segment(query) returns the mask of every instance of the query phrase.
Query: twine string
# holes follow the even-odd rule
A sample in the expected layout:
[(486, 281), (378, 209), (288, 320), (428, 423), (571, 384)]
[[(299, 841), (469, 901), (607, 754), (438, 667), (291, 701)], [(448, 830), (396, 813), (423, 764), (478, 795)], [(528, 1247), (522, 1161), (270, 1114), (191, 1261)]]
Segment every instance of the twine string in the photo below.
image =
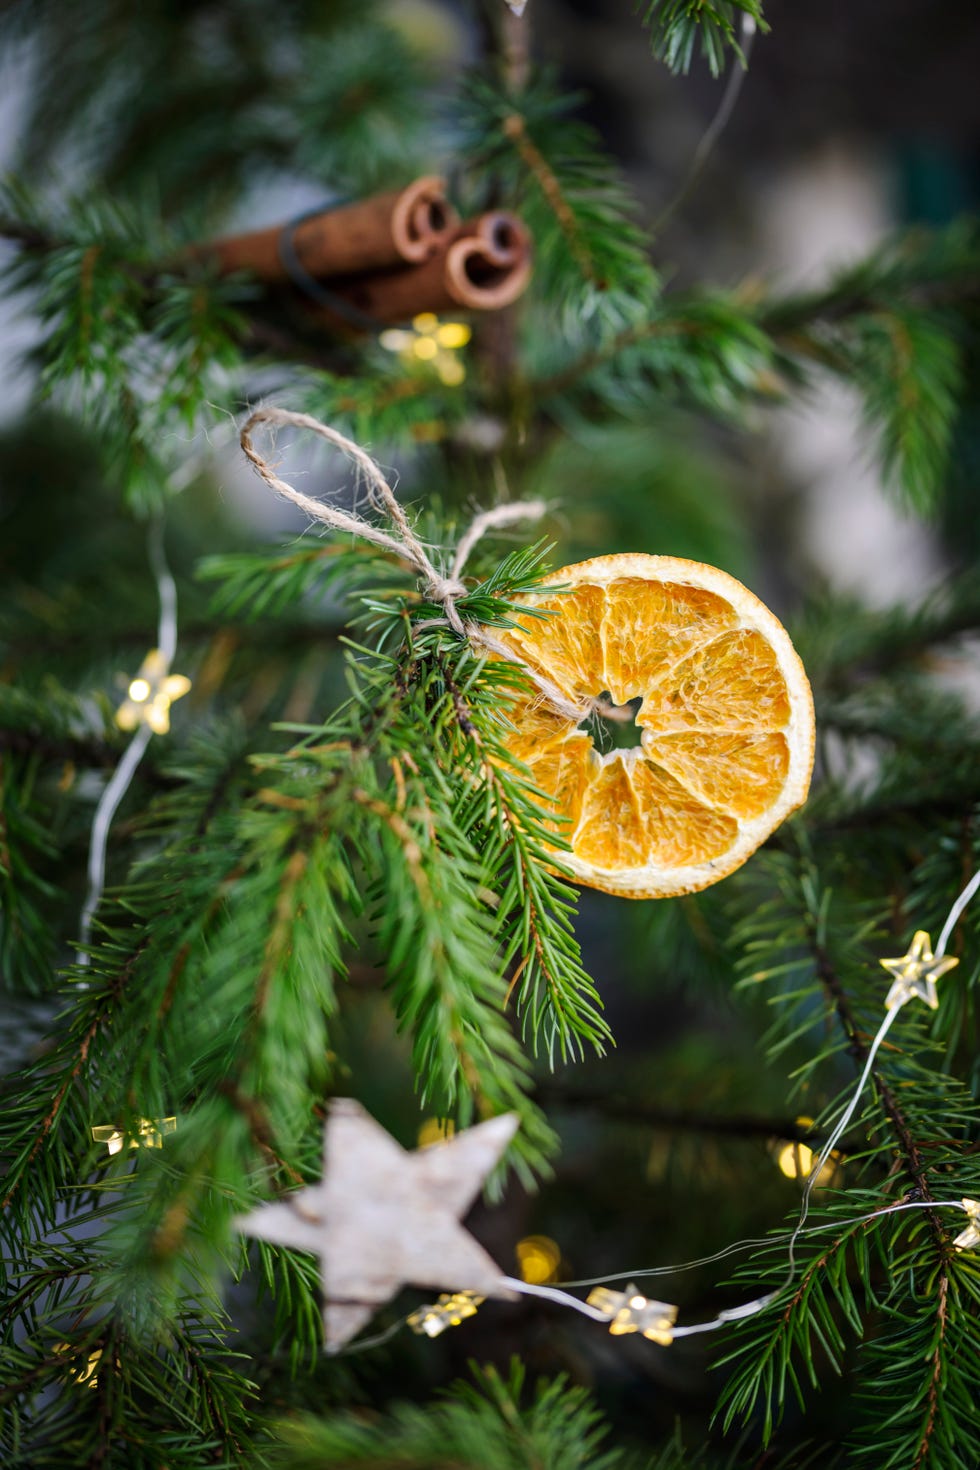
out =
[[(516, 651), (474, 621), (464, 621), (455, 603), (468, 592), (461, 575), (475, 546), (489, 531), (543, 516), (547, 508), (543, 501), (529, 500), (500, 505), (475, 516), (459, 540), (447, 572), (437, 568), (376, 462), (359, 445), (313, 416), (270, 406), (253, 411), (241, 430), (241, 448), (262, 479), (277, 494), (332, 530), (349, 533), (409, 563), (418, 575), (425, 598), (442, 606), (443, 619), (426, 620), (416, 625), (419, 631), (445, 623), (457, 634), (485, 652), (519, 665), (545, 700), (560, 714), (578, 724), (593, 712), (605, 710), (601, 700), (572, 701), (555, 683), (520, 658)], [(391, 529), (382, 528), (358, 514), (303, 494), (278, 476), (253, 443), (253, 431), (262, 426), (288, 426), (311, 431), (346, 455), (362, 473), (371, 502), (387, 519)]]

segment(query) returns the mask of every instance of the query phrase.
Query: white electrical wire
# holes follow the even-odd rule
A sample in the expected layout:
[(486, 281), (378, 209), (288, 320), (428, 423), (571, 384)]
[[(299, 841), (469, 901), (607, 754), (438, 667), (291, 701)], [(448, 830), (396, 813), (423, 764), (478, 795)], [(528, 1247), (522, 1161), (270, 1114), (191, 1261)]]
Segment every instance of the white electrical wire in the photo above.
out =
[(953, 905), (941, 932), (934, 953), (934, 958), (939, 959), (943, 957), (948, 943), (957, 922), (963, 911), (974, 896), (980, 886), (980, 869), (973, 876)]
[[(98, 802), (93, 819), (87, 869), (88, 887), (80, 918), (76, 963), (79, 968), (86, 968), (90, 963), (89, 948), (94, 917), (104, 890), (108, 836), (114, 816), (130, 785), (153, 735), (150, 725), (143, 722), (136, 731)], [(156, 584), (159, 602), (157, 645), (168, 667), (176, 651), (177, 637), (177, 606), (176, 585), (165, 558), (162, 518), (157, 517), (150, 524), (148, 532), (148, 557)]]
[[(672, 1340), (718, 1330), (731, 1322), (743, 1320), (763, 1310), (782, 1294), (796, 1275), (795, 1245), (802, 1234), (810, 1235), (840, 1229), (841, 1222), (835, 1221), (823, 1226), (805, 1228), (811, 1195), (822, 1170), (854, 1115), (872, 1072), (876, 1057), (892, 1024), (907, 1000), (913, 998), (911, 994), (887, 1010), (869, 1049), (862, 1071), (850, 1100), (811, 1166), (805, 1184), (798, 1223), (788, 1237), (788, 1273), (779, 1287), (755, 1299), (722, 1311), (708, 1321), (670, 1328)], [(711, 1255), (670, 1266), (623, 1272), (566, 1283), (571, 1286), (584, 1287), (671, 1274), (710, 1264), (751, 1247), (773, 1243), (770, 1238), (739, 1241)], [(609, 1315), (557, 1288), (529, 1284), (505, 1277), (501, 1283), (524, 1294), (538, 1296), (572, 1308), (594, 1319), (609, 1321)], [(957, 921), (980, 886), (979, 870), (958, 896), (951, 908), (934, 953), (934, 959), (941, 959)], [(860, 1225), (906, 1210), (951, 1208), (963, 1211), (961, 1200), (907, 1201), (874, 1211), (849, 1223)]]
[(749, 57), (758, 27), (753, 16), (744, 12), (741, 23), (740, 44), (742, 56), (734, 58), (719, 106), (699, 141), (681, 185), (653, 223), (652, 233), (657, 236), (665, 224), (669, 221), (697, 183), (709, 157), (732, 116), (746, 76)]

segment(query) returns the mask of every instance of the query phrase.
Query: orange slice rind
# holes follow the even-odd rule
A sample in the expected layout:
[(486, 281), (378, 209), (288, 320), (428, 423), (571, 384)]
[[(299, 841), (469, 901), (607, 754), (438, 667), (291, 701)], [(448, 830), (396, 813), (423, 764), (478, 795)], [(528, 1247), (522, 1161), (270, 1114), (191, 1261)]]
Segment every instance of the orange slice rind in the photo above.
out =
[(701, 890), (734, 871), (807, 796), (815, 749), (813, 703), (807, 676), (784, 628), (764, 604), (737, 580), (716, 568), (675, 558), (631, 553), (601, 557), (563, 568), (548, 579), (568, 590), (524, 597), (526, 603), (553, 615), (523, 619), (499, 638), (532, 675), (579, 709), (606, 692), (617, 706), (641, 699), (636, 721), (642, 732), (639, 746), (600, 753), (566, 708), (560, 711), (540, 692), (518, 701), (509, 716), (511, 726), (504, 743), (554, 805), (553, 827), (571, 844), (560, 860), (583, 885), (632, 898), (663, 897)]

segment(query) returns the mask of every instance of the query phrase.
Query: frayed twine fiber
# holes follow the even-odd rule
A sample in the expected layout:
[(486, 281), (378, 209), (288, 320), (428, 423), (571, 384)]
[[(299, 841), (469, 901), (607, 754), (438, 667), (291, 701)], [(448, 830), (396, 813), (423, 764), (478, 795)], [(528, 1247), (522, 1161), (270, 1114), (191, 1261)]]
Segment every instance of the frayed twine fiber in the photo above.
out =
[[(448, 573), (435, 566), (376, 462), (359, 445), (310, 415), (273, 407), (263, 407), (252, 413), (241, 429), (240, 438), (243, 452), (271, 489), (331, 529), (350, 533), (408, 562), (418, 574), (424, 597), (442, 606), (446, 625), (480, 649), (520, 666), (553, 709), (577, 724), (603, 705), (594, 699), (575, 704), (554, 683), (520, 659), (514, 650), (476, 623), (463, 621), (455, 602), (468, 591), (460, 578), (467, 560), (477, 543), (488, 531), (521, 521), (539, 519), (547, 510), (545, 502), (533, 500), (503, 504), (475, 516), (458, 542)], [(286, 426), (309, 430), (343, 452), (362, 471), (372, 503), (388, 521), (390, 529), (384, 529), (357, 514), (306, 496), (278, 477), (268, 462), (257, 452), (252, 441), (252, 431), (262, 426)]]

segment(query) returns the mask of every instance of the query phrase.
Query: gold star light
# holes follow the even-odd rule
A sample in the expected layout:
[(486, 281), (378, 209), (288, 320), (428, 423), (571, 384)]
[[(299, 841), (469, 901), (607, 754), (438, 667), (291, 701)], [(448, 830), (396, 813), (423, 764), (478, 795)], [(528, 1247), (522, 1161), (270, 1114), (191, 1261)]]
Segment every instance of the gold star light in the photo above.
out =
[(895, 977), (885, 1000), (885, 1008), (890, 1010), (901, 1006), (916, 996), (932, 1009), (939, 1007), (935, 982), (959, 963), (957, 958), (946, 956), (938, 959), (934, 957), (928, 932), (920, 930), (915, 933), (909, 951), (900, 958), (880, 960), (880, 964)]
[[(88, 1354), (83, 1364), (79, 1364), (68, 1369), (68, 1378), (71, 1383), (93, 1389), (98, 1386), (97, 1373), (103, 1354), (102, 1348), (96, 1348)], [(54, 1344), (54, 1352), (60, 1355), (75, 1354), (75, 1347), (67, 1342)]]
[(137, 675), (129, 684), (128, 695), (116, 714), (116, 723), (122, 730), (131, 731), (145, 723), (156, 734), (167, 734), (170, 726), (169, 710), (172, 702), (186, 694), (191, 687), (191, 682), (185, 675), (171, 675), (168, 671), (168, 661), (159, 649), (153, 649), (146, 656)]
[(452, 1294), (441, 1293), (436, 1303), (421, 1307), (407, 1318), (408, 1325), (416, 1334), (434, 1337), (439, 1335), (450, 1326), (458, 1326), (465, 1320), (475, 1315), (485, 1298), (472, 1291), (463, 1291)]
[(969, 1222), (953, 1241), (954, 1249), (961, 1251), (974, 1248), (980, 1243), (980, 1201), (964, 1197), (961, 1201), (962, 1207), (968, 1217)]
[[(157, 1148), (162, 1147), (162, 1136), (174, 1132), (178, 1124), (175, 1115), (155, 1121), (140, 1118), (136, 1136), (130, 1136), (128, 1140), (130, 1148), (144, 1147)], [(114, 1125), (93, 1125), (91, 1130), (94, 1141), (106, 1144), (110, 1155), (114, 1155), (122, 1151), (127, 1138), (123, 1131)]]
[(593, 1290), (587, 1298), (588, 1304), (596, 1307), (610, 1318), (610, 1333), (616, 1336), (640, 1331), (643, 1336), (664, 1346), (670, 1345), (673, 1340), (673, 1327), (676, 1321), (678, 1310), (677, 1306), (645, 1298), (634, 1285), (630, 1284), (621, 1292), (601, 1287)]
[(412, 320), (411, 330), (392, 328), (380, 333), (379, 342), (386, 350), (398, 353), (405, 364), (412, 367), (424, 362), (430, 365), (446, 386), (457, 386), (465, 379), (465, 369), (457, 354), (469, 341), (472, 334), (469, 326), (460, 322), (440, 322), (435, 313), (421, 313)]
[(475, 1300), (475, 1294), (514, 1300), (501, 1269), (459, 1223), (518, 1127), (514, 1114), (498, 1116), (425, 1149), (407, 1152), (352, 1099), (333, 1101), (325, 1130), (323, 1176), (320, 1183), (295, 1192), (237, 1219), (239, 1230), (272, 1243), (312, 1252), (320, 1257), (327, 1351), (339, 1350), (402, 1285), (445, 1288)]

